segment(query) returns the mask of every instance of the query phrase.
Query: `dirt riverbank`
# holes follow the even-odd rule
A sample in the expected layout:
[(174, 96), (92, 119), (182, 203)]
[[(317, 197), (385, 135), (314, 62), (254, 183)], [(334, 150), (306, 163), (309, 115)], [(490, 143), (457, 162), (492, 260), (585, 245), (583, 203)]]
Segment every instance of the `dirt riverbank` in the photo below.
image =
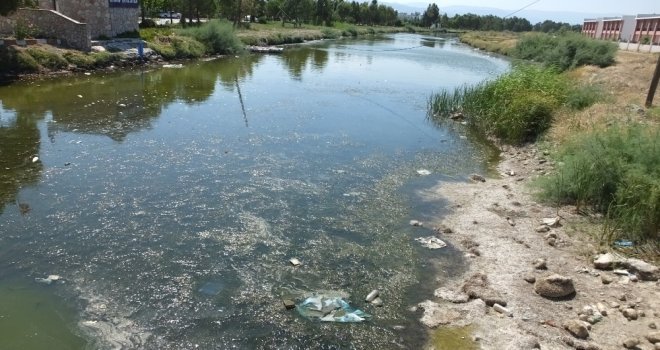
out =
[[(444, 198), (450, 202), (450, 214), (428, 225), (437, 226), (437, 236), (463, 250), (470, 261), (468, 271), (461, 276), (448, 281), (439, 276), (434, 282), (438, 287), (433, 298), (418, 305), (420, 317), (431, 333), (445, 331), (449, 328), (469, 326), (465, 341), (460, 347), (488, 349), (622, 349), (626, 340), (629, 345), (638, 343), (636, 349), (659, 349), (660, 344), (653, 345), (660, 323), (660, 282), (643, 280), (633, 269), (618, 271), (595, 269), (593, 260), (599, 250), (596, 242), (581, 231), (595, 218), (576, 214), (574, 207), (553, 208), (535, 202), (530, 185), (531, 178), (552, 170), (553, 164), (543, 153), (531, 146), (523, 148), (505, 148), (502, 153), (503, 159), (497, 168), (501, 178), (486, 178), (485, 182), (475, 181), (455, 183), (443, 183), (422, 196)], [(535, 292), (535, 284), (551, 274), (558, 274), (572, 280), (575, 292), (565, 297), (552, 299), (543, 297)], [(427, 345), (429, 349), (450, 348), (434, 335), (435, 343)], [(542, 224), (544, 218), (560, 218), (555, 228)], [(507, 304), (499, 312), (489, 304)], [(581, 335), (577, 337), (567, 330), (566, 326)]]

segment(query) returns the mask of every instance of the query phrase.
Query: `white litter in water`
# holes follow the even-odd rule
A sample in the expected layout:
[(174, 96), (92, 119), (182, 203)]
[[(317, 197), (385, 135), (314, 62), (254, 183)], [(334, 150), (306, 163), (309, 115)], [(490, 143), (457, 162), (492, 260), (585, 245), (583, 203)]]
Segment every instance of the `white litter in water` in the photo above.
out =
[(417, 172), (418, 174), (424, 176), (432, 174), (430, 173), (432, 172), (426, 169), (421, 169), (417, 170)]
[(39, 159), (40, 158), (36, 156), (32, 158), (32, 163), (36, 163)]
[(443, 241), (436, 237), (432, 236), (428, 237), (423, 237), (417, 238), (414, 240), (420, 242), (423, 246), (428, 248), (431, 249), (437, 249), (446, 247), (447, 244)]

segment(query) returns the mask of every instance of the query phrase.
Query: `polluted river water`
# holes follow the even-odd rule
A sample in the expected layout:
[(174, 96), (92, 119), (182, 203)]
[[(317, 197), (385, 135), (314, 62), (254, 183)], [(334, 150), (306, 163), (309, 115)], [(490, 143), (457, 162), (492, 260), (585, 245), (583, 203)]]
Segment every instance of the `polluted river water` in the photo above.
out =
[[(510, 68), (506, 60), (481, 54), (447, 38), (403, 33), (376, 38), (322, 42), (289, 48), (279, 55), (253, 55), (187, 63), (180, 67), (85, 75), (16, 83), (0, 89), (0, 348), (41, 349), (280, 349), (381, 349), (420, 348), (429, 338), (410, 307), (432, 295), (437, 275), (458, 273), (466, 262), (454, 248), (426, 249), (414, 239), (433, 235), (431, 228), (410, 226), (410, 220), (424, 220), (442, 215), (446, 202), (425, 200), (417, 193), (442, 181), (462, 181), (472, 172), (485, 172), (494, 151), (459, 125), (436, 125), (426, 117), (429, 94), (494, 77)], [(323, 322), (284, 307), (283, 299), (299, 304), (311, 296), (336, 297), (371, 317), (360, 323)], [(378, 307), (363, 300), (374, 289), (378, 289), (384, 306)], [(59, 280), (44, 280), (50, 275), (59, 275)]]

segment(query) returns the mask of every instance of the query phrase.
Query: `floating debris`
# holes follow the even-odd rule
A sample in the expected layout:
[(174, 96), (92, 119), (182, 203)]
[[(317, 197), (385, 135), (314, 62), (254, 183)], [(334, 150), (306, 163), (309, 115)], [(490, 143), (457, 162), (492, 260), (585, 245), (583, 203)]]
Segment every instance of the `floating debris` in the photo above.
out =
[(446, 247), (447, 244), (443, 241), (438, 238), (433, 236), (428, 236), (430, 237), (423, 237), (417, 238), (414, 240), (419, 242), (424, 246), (430, 249), (438, 249)]
[(166, 68), (174, 68), (176, 69), (183, 68), (183, 64), (165, 64), (161, 67)]
[(272, 54), (277, 53), (281, 53), (285, 50), (283, 48), (274, 46), (248, 46), (248, 50), (251, 52), (257, 53)]
[(46, 278), (35, 278), (35, 282), (43, 284), (49, 285), (61, 279), (61, 276), (57, 275), (50, 275)]
[(371, 302), (376, 298), (379, 296), (379, 291), (378, 289), (374, 289), (365, 297), (365, 301), (367, 302)]
[(289, 261), (291, 265), (295, 266), (296, 267), (302, 265), (302, 263), (299, 259), (295, 258), (291, 258)]
[(35, 156), (34, 156), (31, 161), (33, 162), (31, 163), (37, 163), (35, 162), (39, 161), (39, 157)]
[(426, 169), (420, 169), (416, 171), (417, 173), (418, 174), (422, 176), (426, 176), (431, 174), (431, 171), (430, 171)]
[(423, 226), (423, 222), (416, 220), (410, 220), (410, 225), (412, 226), (421, 227)]
[(542, 224), (546, 225), (550, 227), (559, 227), (561, 226), (560, 221), (561, 217), (557, 216), (553, 218), (546, 218), (542, 219)]
[(321, 296), (309, 297), (295, 307), (302, 316), (312, 319), (318, 319), (325, 322), (356, 323), (364, 321), (372, 316), (358, 309), (352, 308), (346, 301), (339, 297)]

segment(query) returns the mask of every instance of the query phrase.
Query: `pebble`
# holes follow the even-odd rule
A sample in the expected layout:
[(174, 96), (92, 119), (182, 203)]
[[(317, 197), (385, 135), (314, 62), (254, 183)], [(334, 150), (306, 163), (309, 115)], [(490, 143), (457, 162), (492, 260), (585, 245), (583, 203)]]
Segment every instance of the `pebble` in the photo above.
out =
[(486, 180), (482, 175), (476, 174), (472, 174), (469, 176), (470, 180), (477, 182), (485, 182)]
[(528, 275), (524, 277), (524, 280), (529, 283), (534, 283), (536, 281), (536, 277), (532, 275)]
[(616, 302), (610, 302), (609, 305), (611, 308), (618, 309), (620, 306), (620, 304)]
[(283, 304), (287, 310), (289, 310), (295, 308), (295, 302), (293, 300), (289, 299), (284, 299), (283, 302)]
[(606, 306), (602, 303), (597, 303), (596, 306), (597, 309), (601, 315), (606, 316), (608, 315)]
[(607, 275), (601, 275), (601, 282), (606, 285), (611, 283), (613, 282), (613, 278), (611, 276)]
[(629, 320), (636, 320), (638, 317), (638, 313), (636, 310), (629, 308), (623, 310), (623, 315)]
[(556, 233), (552, 232), (549, 233), (545, 235), (545, 239), (549, 239), (552, 238), (557, 239), (558, 237)]
[(534, 268), (540, 270), (546, 270), (547, 268), (547, 264), (546, 259), (542, 258), (538, 258), (540, 259), (536, 259), (533, 263)]
[(623, 346), (628, 349), (633, 349), (637, 347), (640, 343), (640, 341), (639, 339), (634, 337), (630, 337), (630, 338), (625, 339), (623, 343)]
[(492, 308), (496, 311), (509, 317), (512, 317), (513, 315), (510, 310), (499, 304), (495, 303)]
[(547, 239), (548, 246), (549, 245), (554, 247), (556, 244), (556, 239), (554, 238), (551, 238)]
[(660, 331), (655, 331), (657, 332), (652, 332), (648, 333), (645, 337), (649, 342), (656, 344), (656, 343), (660, 343)]
[(589, 334), (589, 333), (586, 327), (581, 321), (577, 320), (569, 320), (564, 322), (563, 327), (576, 338), (584, 339), (588, 338)]
[(657, 323), (655, 322), (650, 322), (648, 326), (649, 326), (649, 328), (653, 329), (657, 329)]
[(377, 297), (371, 301), (371, 304), (376, 306), (378, 307), (382, 307), (384, 303), (383, 304), (383, 300), (379, 297)]
[(542, 233), (550, 231), (550, 227), (546, 226), (547, 225), (544, 225), (536, 227), (535, 231), (539, 233)]

